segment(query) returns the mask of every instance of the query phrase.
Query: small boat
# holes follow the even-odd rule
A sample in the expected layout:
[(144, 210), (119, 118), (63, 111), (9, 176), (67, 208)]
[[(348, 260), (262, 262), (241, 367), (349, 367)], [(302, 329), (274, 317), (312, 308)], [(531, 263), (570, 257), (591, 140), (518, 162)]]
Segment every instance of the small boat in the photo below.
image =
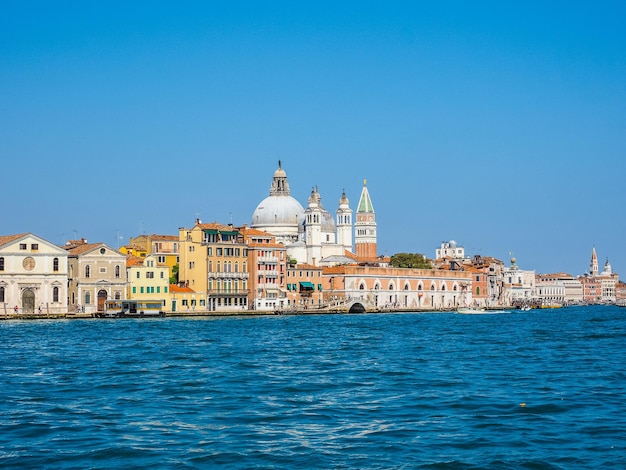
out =
[(486, 309), (484, 308), (463, 307), (459, 307), (457, 310), (457, 313), (464, 314), (482, 314), (487, 313)]

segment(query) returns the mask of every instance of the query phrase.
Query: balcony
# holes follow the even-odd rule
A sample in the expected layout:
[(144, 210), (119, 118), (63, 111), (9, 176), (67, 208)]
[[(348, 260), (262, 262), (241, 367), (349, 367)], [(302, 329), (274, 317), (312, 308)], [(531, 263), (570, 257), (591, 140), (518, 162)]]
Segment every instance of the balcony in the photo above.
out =
[(215, 297), (219, 296), (224, 297), (233, 297), (248, 296), (251, 290), (245, 289), (241, 289), (237, 290), (220, 288), (222, 289), (211, 289), (207, 290), (207, 296), (211, 297)]
[(208, 272), (208, 278), (219, 279), (249, 279), (249, 272)]

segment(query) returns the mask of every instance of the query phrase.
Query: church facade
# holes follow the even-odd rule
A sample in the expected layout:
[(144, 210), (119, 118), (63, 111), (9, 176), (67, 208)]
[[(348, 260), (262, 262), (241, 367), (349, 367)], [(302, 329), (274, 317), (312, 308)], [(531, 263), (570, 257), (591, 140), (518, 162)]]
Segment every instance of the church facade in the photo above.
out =
[(331, 266), (359, 261), (373, 261), (376, 257), (376, 227), (375, 214), (365, 182), (356, 213), (356, 227), (353, 218), (353, 214), (348, 197), (342, 192), (334, 217), (323, 205), (321, 195), (315, 186), (311, 192), (306, 209), (291, 195), (287, 175), (280, 162), (278, 168), (274, 173), (269, 196), (260, 202), (253, 213), (251, 227), (274, 235), (277, 241), (286, 245), (288, 259), (314, 266)]

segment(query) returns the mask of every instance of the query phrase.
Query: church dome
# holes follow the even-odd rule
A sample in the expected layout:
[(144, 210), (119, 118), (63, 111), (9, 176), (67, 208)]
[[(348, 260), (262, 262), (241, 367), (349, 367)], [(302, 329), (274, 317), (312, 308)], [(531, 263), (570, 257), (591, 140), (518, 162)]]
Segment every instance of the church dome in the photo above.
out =
[(304, 210), (300, 203), (294, 198), (288, 195), (278, 196), (267, 196), (257, 207), (253, 213), (252, 224), (253, 228), (272, 226), (294, 225), (294, 228), (298, 226), (304, 216)]
[(304, 210), (301, 204), (294, 198), (290, 194), (289, 186), (286, 173), (282, 168), (280, 160), (279, 167), (274, 173), (272, 184), (270, 190), (270, 195), (260, 202), (253, 213), (251, 227), (268, 232), (276, 236), (278, 241), (288, 242), (296, 240), (298, 236), (298, 229), (300, 224), (304, 218)]
[(334, 218), (331, 213), (327, 211), (324, 209), (322, 209), (322, 232), (332, 233), (334, 234), (336, 230), (336, 226), (335, 223)]

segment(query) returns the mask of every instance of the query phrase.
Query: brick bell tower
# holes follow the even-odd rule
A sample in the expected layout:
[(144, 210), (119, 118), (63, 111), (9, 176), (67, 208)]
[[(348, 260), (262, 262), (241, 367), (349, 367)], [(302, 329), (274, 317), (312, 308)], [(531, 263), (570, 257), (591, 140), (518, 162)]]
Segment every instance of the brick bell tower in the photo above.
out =
[(376, 224), (375, 213), (368, 190), (366, 180), (364, 182), (356, 213), (355, 234), (355, 249), (357, 257), (359, 261), (368, 261), (376, 259), (377, 253), (377, 246)]

